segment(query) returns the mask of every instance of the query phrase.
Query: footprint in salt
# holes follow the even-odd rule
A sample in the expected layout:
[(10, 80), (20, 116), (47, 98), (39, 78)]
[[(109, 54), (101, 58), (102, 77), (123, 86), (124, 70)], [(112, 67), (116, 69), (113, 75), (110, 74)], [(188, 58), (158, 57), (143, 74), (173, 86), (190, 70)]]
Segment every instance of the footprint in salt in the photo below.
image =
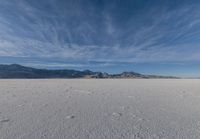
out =
[(186, 97), (186, 91), (182, 90), (184, 91), (181, 91), (180, 97), (182, 98)]
[(200, 121), (198, 121), (197, 124), (197, 129), (200, 130)]
[(152, 137), (152, 139), (160, 139), (160, 136), (156, 134), (153, 134)]
[(4, 119), (0, 121), (2, 123), (9, 122), (11, 120), (7, 119)]
[(135, 99), (135, 96), (128, 96), (128, 98), (133, 99)]
[(122, 111), (123, 110), (127, 110), (130, 109), (130, 106), (121, 106)]
[(22, 107), (26, 104), (19, 104), (18, 107)]
[(6, 118), (1, 118), (0, 121), (0, 123), (6, 123), (10, 121), (10, 119)]
[(67, 116), (67, 119), (74, 119), (76, 117), (74, 115), (71, 115)]
[(137, 121), (140, 122), (145, 121), (145, 119), (138, 117)]
[(137, 115), (134, 114), (130, 114), (133, 119), (137, 118)]
[(88, 90), (87, 95), (93, 95), (95, 93), (93, 91), (89, 91)]
[(113, 116), (118, 118), (122, 116), (123, 114), (119, 112), (113, 112), (112, 115)]
[(139, 131), (138, 132), (132, 135), (131, 138), (132, 139), (144, 139), (144, 135)]
[(48, 104), (44, 104), (44, 107), (48, 107)]

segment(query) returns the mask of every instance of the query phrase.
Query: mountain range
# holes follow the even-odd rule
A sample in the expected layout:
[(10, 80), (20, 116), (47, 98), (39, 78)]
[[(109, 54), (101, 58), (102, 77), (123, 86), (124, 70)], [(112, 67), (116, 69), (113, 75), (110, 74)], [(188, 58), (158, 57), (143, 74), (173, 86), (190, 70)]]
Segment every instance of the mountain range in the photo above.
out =
[(133, 72), (124, 72), (117, 74), (110, 74), (103, 72), (95, 72), (88, 70), (81, 71), (68, 69), (56, 70), (42, 69), (38, 69), (30, 67), (26, 67), (21, 65), (16, 64), (6, 65), (0, 64), (0, 78), (3, 79), (22, 78), (26, 79), (43, 78), (147, 78), (145, 79), (152, 78), (176, 78), (178, 77), (168, 76), (149, 75), (144, 75), (139, 73)]

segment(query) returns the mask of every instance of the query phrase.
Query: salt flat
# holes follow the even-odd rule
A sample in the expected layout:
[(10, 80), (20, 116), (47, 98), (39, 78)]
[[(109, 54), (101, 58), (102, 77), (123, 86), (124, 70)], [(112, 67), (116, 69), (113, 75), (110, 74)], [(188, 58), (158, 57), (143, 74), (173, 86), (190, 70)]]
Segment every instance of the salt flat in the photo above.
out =
[(22, 80), (0, 80), (0, 139), (160, 139), (164, 138), (169, 139), (195, 139), (200, 138), (200, 80), (166, 79), (79, 79), (62, 79)]

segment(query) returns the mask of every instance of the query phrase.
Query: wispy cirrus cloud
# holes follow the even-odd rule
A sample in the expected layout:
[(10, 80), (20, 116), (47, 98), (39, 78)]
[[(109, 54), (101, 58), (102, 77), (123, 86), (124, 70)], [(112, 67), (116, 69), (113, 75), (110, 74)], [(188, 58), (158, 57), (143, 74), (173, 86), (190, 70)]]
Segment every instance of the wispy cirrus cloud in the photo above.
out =
[[(186, 1), (169, 1), (162, 3), (158, 1), (151, 2), (134, 0), (135, 1), (95, 1), (87, 0), (83, 2), (74, 0), (62, 1), (50, 0), (44, 1), (34, 0), (36, 1), (27, 0), (2, 0), (0, 6), (0, 60), (4, 57), (16, 57), (29, 58), (33, 61), (38, 58), (43, 60), (43, 64), (46, 59), (54, 59), (52, 64), (61, 59), (70, 65), (70, 61), (78, 61), (76, 65), (85, 65), (89, 67), (91, 61), (102, 62), (106, 65), (119, 64), (122, 62), (126, 63), (153, 62), (177, 62), (200, 61), (200, 42), (199, 38), (200, 34), (200, 18), (199, 9), (200, 3), (197, 1), (190, 2)], [(14, 58), (9, 62), (14, 63)]]

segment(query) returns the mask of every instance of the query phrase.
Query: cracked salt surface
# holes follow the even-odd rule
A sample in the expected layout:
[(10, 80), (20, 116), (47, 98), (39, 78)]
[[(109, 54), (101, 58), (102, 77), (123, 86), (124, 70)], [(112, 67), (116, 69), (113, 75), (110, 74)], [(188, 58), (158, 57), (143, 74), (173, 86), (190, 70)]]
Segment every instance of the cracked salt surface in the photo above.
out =
[(121, 79), (117, 80), (109, 79), (96, 80), (90, 79), (46, 79), (42, 80), (0, 80), (0, 138), (5, 139), (54, 139), (150, 139), (173, 138), (184, 138), (195, 139), (200, 137), (200, 86), (199, 88), (200, 80), (151, 79), (147, 80), (143, 79)]

